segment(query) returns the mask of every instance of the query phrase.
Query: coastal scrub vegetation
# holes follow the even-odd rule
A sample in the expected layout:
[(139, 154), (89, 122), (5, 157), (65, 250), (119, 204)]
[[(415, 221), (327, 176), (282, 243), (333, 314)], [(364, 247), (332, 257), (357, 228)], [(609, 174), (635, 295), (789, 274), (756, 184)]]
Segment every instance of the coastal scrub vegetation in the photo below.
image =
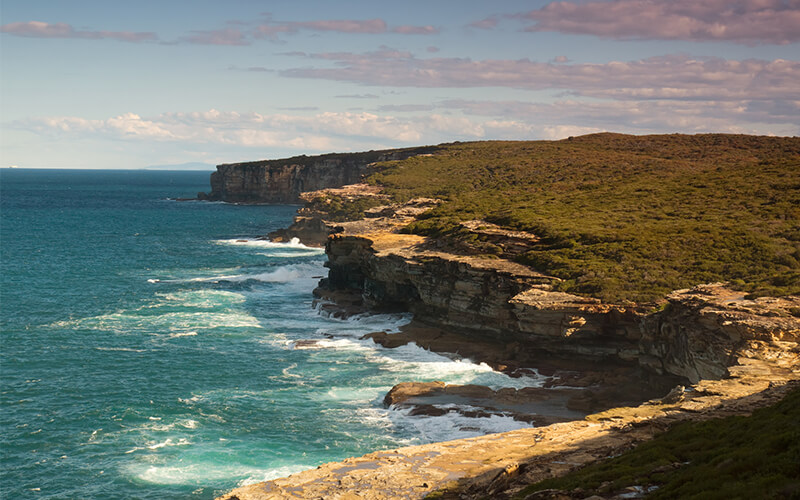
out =
[(445, 202), (421, 216), (404, 231), (432, 237), (455, 248), (474, 247), (480, 253), (499, 253), (492, 245), (481, 245), (480, 238), (463, 228), (463, 221), (482, 220), (509, 230), (524, 231), (538, 235), (538, 241), (510, 258), (561, 279), (557, 287), (561, 291), (597, 297), (610, 302), (653, 302), (673, 290), (708, 282), (727, 281), (754, 296), (800, 294), (800, 139), (717, 134), (637, 136), (603, 133), (557, 141), (477, 142), (441, 145), (431, 154), (382, 163), (378, 171), (367, 178), (368, 183), (381, 186), (394, 202), (403, 202), (416, 197), (439, 198)]
[(312, 212), (325, 212), (327, 220), (338, 222), (356, 220), (363, 218), (367, 210), (378, 206), (385, 205), (385, 200), (380, 198), (366, 197), (346, 197), (337, 195), (327, 194), (315, 198), (306, 204), (306, 208)]
[(658, 499), (689, 498), (800, 498), (800, 388), (796, 388), (776, 405), (756, 410), (750, 417), (735, 416), (701, 422), (689, 422), (678, 424), (663, 434), (615, 458), (595, 463), (560, 478), (549, 479), (526, 487), (516, 498), (522, 498), (537, 491), (554, 489), (570, 491), (579, 488), (588, 496), (594, 492), (607, 495), (631, 486), (637, 486), (651, 490), (646, 498)]

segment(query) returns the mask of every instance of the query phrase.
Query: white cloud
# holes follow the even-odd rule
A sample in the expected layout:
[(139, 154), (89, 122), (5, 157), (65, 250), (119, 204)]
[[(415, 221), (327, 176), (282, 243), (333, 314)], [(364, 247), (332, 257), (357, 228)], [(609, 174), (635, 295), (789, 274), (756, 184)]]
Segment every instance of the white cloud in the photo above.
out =
[(542, 128), (543, 138), (551, 140), (557, 140), (567, 138), (571, 136), (578, 136), (593, 133), (603, 132), (604, 130), (599, 128), (570, 125), (558, 125), (554, 126), (550, 126)]
[(486, 131), (477, 120), (436, 114), (401, 118), (364, 112), (324, 112), (309, 116), (282, 114), (241, 113), (232, 111), (213, 110), (182, 113), (167, 113), (147, 118), (131, 113), (100, 120), (91, 120), (78, 117), (54, 117), (34, 118), (16, 122), (14, 126), (52, 137), (75, 136), (171, 142), (223, 144), (245, 147), (281, 147), (290, 146), (299, 150), (323, 151), (334, 149), (350, 150), (363, 145), (371, 146), (381, 144), (387, 147), (398, 144), (414, 144), (447, 140), (485, 137)]
[(734, 101), (691, 101), (655, 100), (632, 101), (565, 99), (553, 102), (447, 100), (414, 108), (400, 108), (400, 115), (393, 115), (390, 110), (371, 112), (326, 112), (291, 114), (285, 112), (272, 114), (214, 110), (167, 113), (149, 117), (128, 113), (104, 119), (87, 119), (75, 116), (34, 118), (15, 122), (16, 128), (28, 130), (54, 140), (93, 139), (159, 144), (188, 149), (224, 147), (228, 151), (241, 151), (235, 156), (247, 158), (247, 150), (261, 149), (291, 151), (295, 154), (311, 152), (349, 151), (429, 144), (459, 140), (508, 139), (554, 139), (602, 131), (641, 133), (686, 133), (719, 132), (783, 135), (799, 135), (800, 129), (796, 119), (800, 111), (800, 101), (742, 103)]

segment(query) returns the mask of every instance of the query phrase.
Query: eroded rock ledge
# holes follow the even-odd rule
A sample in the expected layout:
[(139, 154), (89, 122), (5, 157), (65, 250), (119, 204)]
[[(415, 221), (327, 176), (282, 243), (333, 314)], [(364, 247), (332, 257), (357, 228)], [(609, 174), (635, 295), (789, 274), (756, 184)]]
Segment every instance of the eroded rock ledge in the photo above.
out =
[[(556, 279), (507, 260), (448, 253), (421, 237), (397, 232), (431, 200), (413, 200), (407, 206), (374, 208), (365, 220), (335, 225), (316, 218), (320, 232), (335, 232), (326, 241), (330, 272), (315, 292), (319, 300), (336, 300), (342, 315), (367, 309), (412, 311), (422, 328), (397, 334), (376, 333), (372, 338), (388, 347), (414, 341), (438, 351), (455, 352), (509, 371), (558, 363), (587, 367), (597, 373), (625, 369), (644, 374), (673, 376), (686, 380), (687, 389), (642, 405), (613, 408), (578, 420), (470, 439), (376, 452), (271, 481), (237, 489), (222, 498), (243, 500), (296, 498), (363, 499), (421, 498), (433, 491), (446, 489), (450, 498), (507, 498), (526, 484), (564, 473), (583, 464), (615, 454), (681, 420), (743, 414), (776, 401), (800, 378), (800, 320), (795, 315), (800, 309), (800, 297), (746, 299), (744, 293), (729, 289), (723, 282), (672, 292), (660, 308), (630, 304), (609, 304), (551, 290)], [(401, 404), (415, 398), (448, 393), (448, 387), (435, 383), (395, 402), (396, 390), (387, 404)], [(509, 253), (535, 235), (495, 235), (499, 244), (507, 240)], [(486, 388), (449, 389), (473, 397)], [(506, 394), (499, 391), (482, 396), (502, 399)], [(476, 230), (487, 231), (484, 224), (474, 224)]]
[(400, 310), (413, 312), (416, 320), (430, 326), (456, 331), (468, 340), (505, 346), (508, 365), (535, 366), (540, 360), (556, 358), (641, 367), (653, 373), (675, 375), (693, 382), (724, 377), (740, 352), (786, 352), (787, 345), (798, 342), (800, 319), (794, 315), (800, 308), (800, 297), (746, 299), (744, 292), (732, 290), (723, 283), (707, 284), (671, 293), (662, 306), (627, 304), (607, 304), (595, 299), (553, 291), (554, 278), (507, 260), (443, 253), (423, 237), (397, 233), (411, 218), (398, 209), (393, 214), (340, 225), (327, 241), (329, 275), (315, 292), (322, 299), (333, 293), (345, 291), (355, 292), (365, 308), (372, 310)]

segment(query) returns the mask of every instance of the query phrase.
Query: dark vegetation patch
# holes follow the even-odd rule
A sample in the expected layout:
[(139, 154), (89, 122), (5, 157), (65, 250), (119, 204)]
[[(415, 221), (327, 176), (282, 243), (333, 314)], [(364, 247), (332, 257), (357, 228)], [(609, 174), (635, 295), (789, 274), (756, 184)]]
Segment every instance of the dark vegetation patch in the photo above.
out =
[(585, 497), (595, 493), (608, 496), (633, 485), (653, 489), (646, 497), (656, 499), (694, 498), (713, 499), (748, 498), (800, 498), (800, 388), (791, 391), (779, 404), (757, 410), (749, 417), (736, 416), (702, 422), (689, 422), (678, 424), (663, 434), (615, 458), (595, 463), (560, 478), (549, 479), (527, 487), (514, 498), (522, 498), (540, 490), (555, 489), (565, 491), (582, 490)]
[(323, 212), (327, 220), (337, 222), (357, 220), (364, 218), (366, 210), (386, 204), (386, 200), (372, 197), (364, 197), (356, 198), (329, 194), (318, 196), (306, 204), (306, 208), (313, 212)]
[[(729, 281), (752, 296), (800, 294), (800, 138), (777, 138), (720, 134), (696, 135), (631, 136), (616, 134), (597, 134), (559, 141), (493, 142), (459, 143), (439, 146), (434, 154), (386, 163), (366, 181), (382, 186), (396, 202), (418, 197), (440, 198), (446, 202), (409, 225), (405, 231), (451, 242), (455, 248), (477, 244), (476, 237), (459, 224), (464, 221), (482, 219), (507, 229), (536, 233), (541, 239), (527, 251), (515, 256), (516, 261), (561, 278), (560, 291), (595, 296), (609, 302), (658, 300), (670, 291), (708, 282)], [(497, 253), (480, 248), (477, 253)]]
[(314, 165), (328, 161), (337, 161), (354, 164), (367, 164), (380, 161), (388, 157), (405, 157), (412, 155), (430, 154), (438, 150), (438, 146), (423, 146), (407, 148), (376, 150), (361, 152), (331, 153), (309, 156), (305, 154), (287, 158), (262, 160), (227, 164), (236, 166), (241, 169), (259, 169), (265, 166), (274, 167), (296, 165), (309, 168)]

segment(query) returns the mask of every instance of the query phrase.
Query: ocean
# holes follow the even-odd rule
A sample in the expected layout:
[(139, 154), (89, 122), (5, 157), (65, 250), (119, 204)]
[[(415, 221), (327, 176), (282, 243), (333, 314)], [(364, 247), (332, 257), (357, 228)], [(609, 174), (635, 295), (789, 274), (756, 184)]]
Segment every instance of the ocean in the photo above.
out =
[(438, 417), (411, 417), (407, 411), (383, 408), (383, 395), (397, 382), (441, 380), (450, 383), (519, 387), (538, 384), (534, 378), (512, 379), (481, 364), (447, 358), (412, 345), (391, 350), (359, 338), (373, 331), (394, 331), (411, 319), (409, 315), (365, 315), (343, 320), (327, 317), (313, 306), (312, 289), (326, 272), (324, 251), (297, 243), (274, 243), (258, 238), (291, 222), (297, 206), (239, 206), (222, 203), (174, 201), (209, 189), (209, 172), (126, 171), (1, 169), (0, 174), (0, 405), (1, 498), (211, 498), (237, 486), (270, 479), (372, 451), (514, 429), (528, 425), (505, 417), (470, 419), (453, 413)]

